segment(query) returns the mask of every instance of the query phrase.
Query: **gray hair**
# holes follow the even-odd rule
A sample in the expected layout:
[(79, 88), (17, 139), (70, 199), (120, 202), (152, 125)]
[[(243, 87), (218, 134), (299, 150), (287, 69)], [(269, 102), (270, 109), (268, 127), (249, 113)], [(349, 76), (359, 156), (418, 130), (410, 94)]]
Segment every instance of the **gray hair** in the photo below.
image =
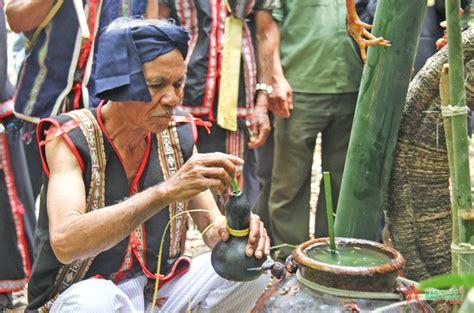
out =
[(123, 17), (119, 17), (111, 22), (107, 27), (105, 31), (106, 32), (113, 30), (118, 29), (130, 28), (138, 26), (153, 26), (174, 25), (177, 23), (172, 19), (153, 19), (135, 18)]

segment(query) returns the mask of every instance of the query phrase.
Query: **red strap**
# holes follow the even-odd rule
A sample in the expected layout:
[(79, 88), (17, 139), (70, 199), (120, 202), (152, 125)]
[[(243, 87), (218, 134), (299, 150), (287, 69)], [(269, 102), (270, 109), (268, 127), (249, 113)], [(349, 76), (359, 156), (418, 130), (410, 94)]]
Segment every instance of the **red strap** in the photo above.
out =
[[(191, 262), (190, 258), (186, 256), (181, 256), (174, 262), (171, 271), (165, 276), (160, 274), (159, 277), (160, 282), (160, 286), (162, 286), (166, 283), (184, 274), (189, 270)], [(148, 278), (155, 279), (157, 278), (156, 274), (150, 272), (146, 267), (136, 248), (136, 246), (132, 245), (132, 250), (142, 269), (144, 273)]]
[(177, 123), (191, 123), (192, 125), (192, 129), (193, 133), (194, 141), (196, 144), (198, 138), (197, 127), (195, 126), (200, 126), (205, 127), (206, 130), (209, 135), (211, 132), (210, 128), (212, 127), (212, 123), (208, 121), (205, 121), (199, 118), (194, 117), (191, 115), (184, 116), (180, 115), (172, 115), (172, 120)]
[(78, 82), (73, 86), (72, 91), (74, 93), (73, 104), (73, 108), (74, 110), (78, 110), (79, 108), (79, 102), (82, 90), (82, 83), (80, 82)]
[(53, 126), (48, 129), (44, 131), (45, 136), (52, 136), (38, 143), (40, 147), (47, 144), (53, 140), (57, 137), (62, 135), (70, 131), (79, 126), (79, 122), (75, 120), (71, 120), (61, 126)]
[(13, 110), (14, 104), (13, 99), (10, 99), (3, 102), (0, 102), (0, 120), (8, 116), (13, 114)]
[[(82, 92), (82, 82), (85, 71), (86, 64), (89, 57), (91, 51), (92, 45), (95, 39), (95, 31), (91, 31), (90, 38), (84, 41), (81, 46), (80, 56), (78, 62), (78, 68), (83, 70), (82, 79), (73, 86), (72, 91), (74, 92), (73, 105), (73, 109), (76, 110), (80, 108), (80, 99)], [(89, 25), (89, 29), (95, 30), (96, 15), (98, 11), (98, 7), (101, 2), (98, 0), (90, 1), (89, 8), (89, 19), (88, 23)]]
[(29, 255), (27, 250), (27, 246), (23, 222), (23, 217), (24, 209), (23, 205), (18, 197), (18, 195), (15, 183), (15, 179), (13, 175), (8, 147), (7, 137), (5, 132), (0, 132), (0, 163), (2, 163), (2, 169), (4, 173), (5, 182), (8, 199), (13, 213), (15, 214), (14, 219), (14, 229), (16, 229), (18, 251), (21, 253), (23, 269), (26, 276), (26, 280), (28, 280), (31, 272), (31, 265)]
[(98, 274), (95, 275), (90, 278), (95, 279), (105, 279), (102, 275)]

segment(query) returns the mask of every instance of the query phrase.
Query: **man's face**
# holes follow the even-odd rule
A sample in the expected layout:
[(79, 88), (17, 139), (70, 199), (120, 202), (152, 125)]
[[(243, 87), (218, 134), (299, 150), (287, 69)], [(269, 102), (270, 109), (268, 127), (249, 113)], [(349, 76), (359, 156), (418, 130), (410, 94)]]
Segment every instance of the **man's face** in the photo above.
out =
[(162, 131), (167, 127), (174, 109), (180, 102), (182, 95), (184, 82), (185, 64), (182, 56), (179, 50), (175, 49), (164, 55), (158, 57), (153, 60), (143, 64), (143, 70), (144, 74), (152, 100), (149, 102), (135, 102), (129, 106), (134, 109), (129, 111), (129, 116), (141, 128), (154, 133), (158, 133)]

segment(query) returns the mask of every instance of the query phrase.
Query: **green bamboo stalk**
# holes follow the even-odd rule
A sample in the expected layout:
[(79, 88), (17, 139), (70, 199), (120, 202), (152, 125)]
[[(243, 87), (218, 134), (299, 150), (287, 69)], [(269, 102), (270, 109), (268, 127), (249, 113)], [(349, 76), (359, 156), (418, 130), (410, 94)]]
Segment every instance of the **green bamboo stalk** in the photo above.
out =
[[(470, 244), (474, 244), (474, 211), (472, 207), (471, 184), (469, 160), (469, 140), (467, 134), (467, 122), (466, 115), (461, 113), (451, 117), (453, 145), (453, 171), (451, 175), (455, 177), (452, 187), (452, 192), (454, 200), (458, 207), (453, 226), (457, 224), (458, 232), (458, 238), (453, 238), (454, 245)], [(459, 9), (460, 7), (460, 0), (446, 0), (446, 10), (448, 26), (449, 85), (451, 105), (456, 109), (461, 109), (466, 107), (465, 99), (464, 80), (464, 71), (463, 52), (461, 36), (461, 26)], [(461, 253), (456, 257), (458, 262), (455, 270), (459, 273), (470, 273), (474, 272), (474, 255)], [(453, 256), (458, 253), (458, 249), (454, 249)]]
[(330, 173), (328, 172), (323, 172), (323, 177), (325, 193), (326, 205), (327, 220), (328, 228), (328, 233), (330, 241), (330, 248), (332, 252), (335, 252), (336, 250), (335, 238), (334, 233), (334, 226), (333, 213), (334, 215), (332, 200), (332, 195), (330, 177)]
[(232, 178), (231, 183), (231, 187), (234, 193), (239, 194), (237, 193), (241, 193), (240, 192), (238, 185), (238, 184), (235, 178)]
[[(444, 117), (443, 122), (445, 134), (445, 138), (448, 157), (449, 170), (451, 178), (451, 185), (455, 185), (455, 178), (453, 149), (452, 126), (451, 119), (448, 117)], [(442, 108), (446, 108), (450, 104), (449, 85), (449, 67), (446, 63), (443, 67), (440, 78), (440, 99)], [(451, 196), (452, 220), (452, 242), (457, 243), (459, 242), (458, 214), (458, 206), (457, 199), (452, 193)], [(452, 255), (452, 273), (458, 273), (458, 263), (459, 259), (458, 254), (454, 253)]]
[(427, 4), (427, 0), (383, 0), (378, 2), (373, 29), (374, 36), (381, 36), (392, 42), (392, 46), (388, 48), (378, 47), (370, 47), (368, 51), (368, 62), (364, 68), (344, 172), (335, 222), (335, 236), (340, 237), (351, 237), (375, 240), (383, 214), (383, 205), (387, 191), (400, 124), (414, 62), (415, 54)]
[[(453, 186), (453, 193), (456, 198), (459, 208), (459, 228), (460, 242), (469, 243), (474, 243), (473, 221), (474, 213), (472, 209), (471, 188), (471, 183), (469, 163), (469, 142), (467, 134), (467, 122), (466, 115), (457, 115), (452, 117), (453, 149), (453, 158), (455, 182)], [(448, 26), (448, 36), (449, 76), (451, 105), (455, 107), (465, 107), (464, 70), (461, 34), (460, 13), (459, 15), (460, 0), (446, 0), (446, 6)]]

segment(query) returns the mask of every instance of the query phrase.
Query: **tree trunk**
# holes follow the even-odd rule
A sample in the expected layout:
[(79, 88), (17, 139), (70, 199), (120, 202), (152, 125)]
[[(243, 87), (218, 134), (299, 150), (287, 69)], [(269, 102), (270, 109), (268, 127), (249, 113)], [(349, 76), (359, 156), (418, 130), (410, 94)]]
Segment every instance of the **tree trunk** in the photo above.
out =
[[(440, 109), (439, 83), (442, 66), (448, 62), (448, 48), (444, 48), (433, 56), (411, 82), (403, 115), (394, 160), (386, 204), (387, 222), (395, 248), (403, 254), (407, 261), (405, 272), (409, 279), (419, 280), (451, 271), (451, 255), (450, 248), (452, 236), (451, 206), (449, 188), (449, 170), (443, 125)], [(470, 28), (462, 34), (466, 79), (466, 103), (472, 110), (474, 103), (474, 29)]]

